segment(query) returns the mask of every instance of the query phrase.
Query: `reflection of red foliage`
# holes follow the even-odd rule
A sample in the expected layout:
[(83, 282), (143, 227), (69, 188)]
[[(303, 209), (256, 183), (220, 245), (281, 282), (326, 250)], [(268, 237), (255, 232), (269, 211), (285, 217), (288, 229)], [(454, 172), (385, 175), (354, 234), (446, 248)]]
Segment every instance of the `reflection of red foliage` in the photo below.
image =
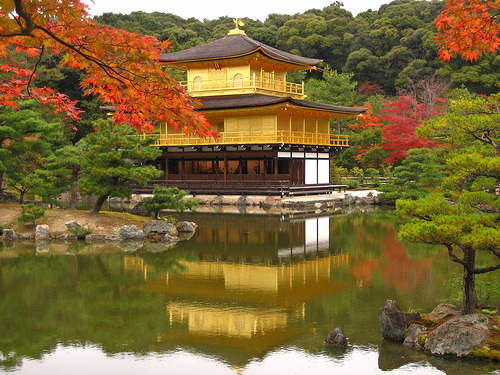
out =
[(397, 240), (395, 230), (393, 226), (387, 226), (387, 232), (382, 244), (383, 248), (381, 258), (366, 258), (353, 267), (351, 272), (354, 277), (364, 285), (370, 285), (374, 271), (381, 271), (383, 278), (385, 286), (394, 286), (405, 292), (411, 292), (416, 290), (428, 276), (430, 270), (431, 260), (429, 259), (418, 260), (409, 258), (407, 249), (401, 242)]
[(386, 286), (391, 285), (396, 286), (406, 292), (414, 291), (428, 276), (430, 269), (431, 259), (418, 260), (409, 258), (407, 250), (400, 241), (396, 240), (396, 234), (393, 226), (389, 226), (383, 242), (384, 249), (382, 255), (382, 261), (381, 270)]
[(379, 269), (380, 269), (380, 259), (370, 258), (359, 263), (352, 268), (352, 273), (356, 280), (360, 280), (363, 285), (369, 285), (371, 281), (373, 271)]

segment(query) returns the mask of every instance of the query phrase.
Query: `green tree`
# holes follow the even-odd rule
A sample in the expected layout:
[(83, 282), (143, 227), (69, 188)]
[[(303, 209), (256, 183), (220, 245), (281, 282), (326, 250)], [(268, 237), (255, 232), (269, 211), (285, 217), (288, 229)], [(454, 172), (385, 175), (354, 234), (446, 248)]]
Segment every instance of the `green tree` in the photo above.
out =
[(45, 214), (46, 209), (45, 207), (37, 206), (32, 203), (28, 203), (30, 204), (21, 205), (21, 215), (16, 219), (20, 222), (26, 223), (30, 223), (34, 226), (36, 226), (36, 220), (44, 216)]
[(327, 68), (323, 74), (323, 80), (312, 78), (306, 82), (305, 87), (308, 97), (311, 101), (344, 106), (351, 106), (355, 104), (356, 98), (356, 92), (357, 82), (352, 81), (353, 73), (340, 73), (330, 70)]
[(75, 145), (70, 144), (58, 149), (51, 155), (43, 160), (43, 169), (36, 170), (39, 176), (40, 182), (36, 190), (38, 195), (49, 198), (52, 197), (57, 197), (66, 192), (70, 192), (70, 197), (68, 205), (68, 209), (75, 209), (78, 198), (77, 184), (82, 168), (83, 161), (82, 154), (82, 149), (83, 143), (78, 143)]
[(397, 208), (400, 213), (413, 216), (414, 220), (403, 227), (400, 233), (401, 237), (413, 241), (442, 245), (447, 248), (450, 259), (463, 267), (463, 301), (462, 314), (475, 313), (477, 302), (475, 276), (500, 269), (500, 262), (493, 261), (488, 265), (476, 265), (477, 252), (488, 252), (500, 259), (500, 197), (495, 193), (500, 181), (500, 124), (499, 119), (500, 95), (476, 98), (464, 95), (457, 99), (451, 101), (448, 113), (444, 116), (427, 122), (418, 132), (451, 144), (457, 149), (449, 154), (447, 161), (451, 168), (451, 173), (443, 185), (447, 190), (446, 194), (433, 194), (416, 201), (401, 200), (397, 202)]
[(82, 174), (76, 185), (85, 193), (97, 196), (96, 203), (89, 213), (97, 214), (108, 197), (112, 196), (123, 198), (129, 197), (132, 193), (134, 185), (144, 186), (149, 181), (160, 176), (161, 172), (152, 166), (142, 165), (142, 163), (153, 160), (162, 154), (158, 148), (150, 146), (151, 139), (138, 137), (136, 132), (127, 125), (113, 125), (113, 121), (101, 120), (95, 123), (95, 133), (90, 134), (81, 140), (82, 155)]
[(386, 204), (395, 204), (397, 199), (410, 199), (414, 200), (428, 195), (430, 191), (433, 191), (443, 183), (444, 179), (449, 173), (449, 168), (446, 164), (445, 156), (449, 149), (445, 148), (440, 148), (431, 150), (426, 148), (408, 150), (408, 156), (401, 162), (401, 165), (395, 167), (393, 174), (395, 180), (379, 188), (384, 192), (378, 197)]
[(159, 214), (161, 210), (175, 210), (181, 212), (187, 209), (191, 210), (199, 204), (198, 199), (184, 199), (189, 193), (188, 191), (182, 190), (176, 187), (163, 187), (155, 185), (153, 192), (153, 196), (151, 197), (144, 198), (143, 205), (144, 209), (149, 213), (154, 215), (155, 218), (159, 218)]
[(6, 186), (19, 194), (21, 203), (23, 203), (25, 194), (33, 190), (39, 182), (35, 171), (42, 165), (42, 158), (49, 156), (52, 152), (53, 147), (57, 147), (63, 138), (62, 123), (48, 120), (38, 104), (34, 101), (19, 101), (19, 111), (8, 107), (0, 107), (0, 187), (5, 177)]

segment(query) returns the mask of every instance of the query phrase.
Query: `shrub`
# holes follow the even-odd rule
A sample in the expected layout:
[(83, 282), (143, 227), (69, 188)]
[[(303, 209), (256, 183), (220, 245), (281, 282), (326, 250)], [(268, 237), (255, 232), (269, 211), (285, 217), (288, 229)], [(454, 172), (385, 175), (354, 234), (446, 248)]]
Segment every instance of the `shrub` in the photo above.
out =
[(20, 222), (25, 223), (29, 223), (31, 222), (35, 227), (36, 223), (36, 220), (44, 216), (45, 214), (46, 209), (45, 207), (37, 206), (34, 204), (30, 203), (30, 204), (21, 205), (21, 215), (16, 219)]
[(78, 239), (85, 239), (86, 235), (91, 234), (93, 231), (94, 230), (87, 225), (82, 225), (84, 226), (75, 226), (68, 229), (71, 233), (75, 235)]
[(175, 187), (162, 187), (155, 185), (153, 193), (153, 197), (144, 198), (143, 205), (144, 209), (150, 214), (154, 215), (154, 217), (158, 219), (160, 210), (166, 210), (170, 209), (182, 212), (187, 209), (191, 210), (198, 205), (199, 201), (198, 199), (191, 199), (183, 200), (183, 198), (189, 194), (189, 192)]

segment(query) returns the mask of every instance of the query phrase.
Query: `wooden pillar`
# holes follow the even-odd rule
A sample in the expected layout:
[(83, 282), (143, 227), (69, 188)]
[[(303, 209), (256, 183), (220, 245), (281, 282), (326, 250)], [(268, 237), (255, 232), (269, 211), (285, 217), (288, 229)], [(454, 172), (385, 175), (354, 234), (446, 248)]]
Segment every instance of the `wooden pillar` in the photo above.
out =
[(185, 170), (185, 160), (183, 156), (181, 159), (181, 179), (184, 180)]
[(164, 180), (167, 181), (168, 179), (169, 168), (168, 167), (168, 157), (165, 157), (164, 160), (165, 164), (164, 169)]
[(227, 152), (225, 149), (223, 154), (224, 160), (224, 184), (226, 184), (227, 180), (227, 171), (228, 167), (227, 160)]
[(275, 151), (274, 158), (274, 180), (277, 181), (278, 179), (278, 151)]
[(242, 176), (243, 172), (242, 171), (243, 167), (243, 163), (241, 155), (238, 158), (239, 177), (240, 180), (242, 180)]

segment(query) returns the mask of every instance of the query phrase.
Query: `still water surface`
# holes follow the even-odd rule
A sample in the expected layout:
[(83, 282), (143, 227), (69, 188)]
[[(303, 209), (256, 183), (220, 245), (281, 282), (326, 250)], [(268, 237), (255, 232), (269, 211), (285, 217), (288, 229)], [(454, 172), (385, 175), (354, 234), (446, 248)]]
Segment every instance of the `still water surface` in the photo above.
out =
[[(432, 358), (382, 340), (377, 316), (378, 310), (388, 298), (396, 300), (402, 309), (428, 312), (438, 303), (457, 293), (456, 286), (448, 281), (457, 277), (460, 269), (448, 260), (443, 250), (421, 245), (401, 243), (397, 238), (398, 219), (390, 212), (377, 211), (344, 216), (294, 216), (215, 214), (194, 214), (187, 217), (200, 226), (194, 237), (167, 250), (158, 244), (130, 244), (124, 249), (115, 244), (95, 245), (51, 243), (49, 248), (25, 244), (0, 248), (0, 373), (17, 374), (385, 374), (500, 374), (498, 364)], [(344, 350), (325, 347), (323, 342), (329, 331), (338, 325), (342, 327), (352, 345)]]

